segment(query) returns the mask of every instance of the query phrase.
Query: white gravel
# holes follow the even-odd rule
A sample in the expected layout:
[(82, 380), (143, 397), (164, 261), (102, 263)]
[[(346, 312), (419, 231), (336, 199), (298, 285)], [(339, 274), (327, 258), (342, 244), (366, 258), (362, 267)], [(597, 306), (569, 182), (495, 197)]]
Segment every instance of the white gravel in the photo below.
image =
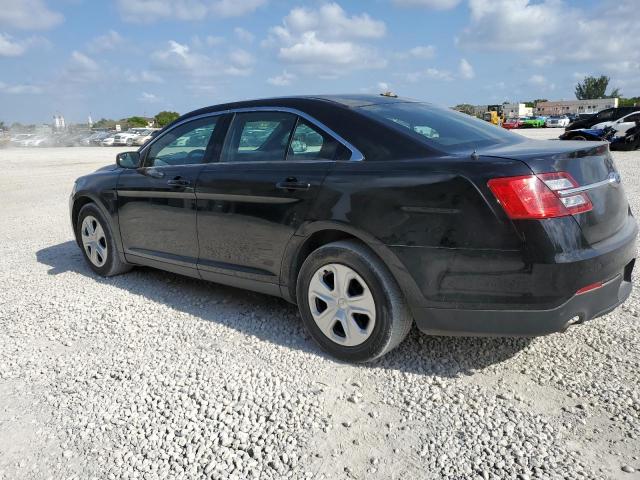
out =
[[(561, 334), (535, 339), (476, 339), (427, 337), (414, 330), (402, 346), (372, 366), (355, 366), (339, 363), (323, 355), (303, 330), (295, 308), (281, 300), (148, 269), (137, 269), (123, 276), (103, 280), (91, 273), (72, 239), (66, 201), (74, 178), (114, 160), (115, 148), (0, 149), (0, 441), (0, 479), (251, 479), (255, 478), (398, 479), (571, 479), (640, 479), (640, 396), (639, 297), (636, 289), (627, 303), (609, 315)], [(640, 151), (614, 153), (634, 211), (640, 211)], [(547, 129), (522, 132), (537, 137), (556, 136), (560, 132)]]

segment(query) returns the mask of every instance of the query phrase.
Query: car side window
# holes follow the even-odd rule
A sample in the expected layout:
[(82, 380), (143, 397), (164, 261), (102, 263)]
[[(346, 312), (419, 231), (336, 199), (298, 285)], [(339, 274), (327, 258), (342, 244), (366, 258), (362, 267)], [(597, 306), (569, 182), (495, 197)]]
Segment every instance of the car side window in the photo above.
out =
[(234, 117), (228, 131), (220, 161), (227, 162), (284, 161), (290, 137), (296, 121), (296, 115), (284, 112), (266, 112), (255, 112), (237, 113)]
[(305, 120), (299, 118), (290, 143), (287, 155), (287, 160), (336, 160), (349, 159), (351, 152), (334, 138), (322, 131)]
[(147, 155), (145, 165), (158, 167), (161, 166), (195, 164), (202, 163), (204, 160), (206, 151), (214, 130), (218, 117), (212, 116), (191, 121), (177, 127), (169, 131), (163, 135), (154, 143), (150, 147)]
[(632, 115), (631, 115), (624, 119), (624, 122), (635, 122), (639, 120), (640, 120), (640, 113)]
[(614, 120), (614, 113), (614, 110), (604, 111), (599, 112), (595, 118), (596, 119), (600, 122)]

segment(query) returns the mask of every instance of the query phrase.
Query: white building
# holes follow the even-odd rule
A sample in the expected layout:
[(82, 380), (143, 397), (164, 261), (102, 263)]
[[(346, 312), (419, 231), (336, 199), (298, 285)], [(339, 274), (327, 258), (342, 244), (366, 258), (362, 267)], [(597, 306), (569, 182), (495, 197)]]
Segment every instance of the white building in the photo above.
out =
[(555, 101), (541, 102), (536, 105), (536, 113), (540, 115), (555, 115), (573, 113), (573, 114), (584, 113), (595, 113), (608, 108), (618, 108), (618, 98), (613, 98), (611, 99), (572, 100), (568, 101)]
[(505, 118), (533, 116), (533, 107), (528, 107), (523, 103), (506, 103), (502, 105)]

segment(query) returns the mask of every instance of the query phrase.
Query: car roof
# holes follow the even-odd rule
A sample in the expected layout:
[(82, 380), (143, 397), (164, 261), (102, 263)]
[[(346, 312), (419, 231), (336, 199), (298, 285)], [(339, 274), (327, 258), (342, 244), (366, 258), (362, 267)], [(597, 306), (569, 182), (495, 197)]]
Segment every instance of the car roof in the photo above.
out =
[(182, 118), (206, 113), (232, 109), (247, 108), (266, 106), (279, 106), (293, 108), (303, 109), (311, 107), (321, 104), (333, 104), (336, 106), (346, 108), (355, 108), (368, 105), (398, 103), (422, 103), (417, 100), (401, 97), (367, 94), (343, 94), (341, 95), (311, 95), (276, 97), (238, 101), (205, 107), (189, 113), (185, 114)]

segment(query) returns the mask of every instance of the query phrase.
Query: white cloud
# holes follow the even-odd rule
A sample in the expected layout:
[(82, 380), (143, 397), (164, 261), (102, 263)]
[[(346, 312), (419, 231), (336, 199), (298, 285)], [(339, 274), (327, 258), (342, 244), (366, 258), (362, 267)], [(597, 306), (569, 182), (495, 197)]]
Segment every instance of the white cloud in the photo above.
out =
[(286, 86), (291, 85), (292, 81), (295, 80), (296, 76), (284, 70), (282, 74), (267, 79), (267, 82), (273, 85), (278, 86)]
[(46, 48), (51, 46), (50, 42), (44, 38), (40, 37), (30, 37), (22, 40), (14, 39), (11, 35), (0, 33), (0, 57), (4, 56), (7, 57), (15, 57), (23, 55), (27, 50), (37, 46)]
[[(614, 62), (606, 63), (604, 66), (607, 71), (619, 73), (632, 73), (636, 75), (640, 74), (640, 61), (623, 60), (623, 61)], [(585, 76), (583, 75), (581, 79)]]
[(475, 72), (473, 67), (467, 60), (463, 58), (460, 62), (459, 65), (459, 74), (461, 78), (466, 79), (471, 79), (475, 77)]
[(528, 82), (533, 85), (540, 86), (546, 85), (547, 83), (547, 79), (542, 75), (538, 74), (534, 74), (529, 78)]
[(202, 20), (210, 16), (221, 18), (236, 17), (251, 13), (266, 3), (267, 0), (118, 0), (117, 3), (120, 13), (124, 20), (139, 23), (147, 23), (164, 19), (176, 19), (186, 21)]
[(199, 78), (207, 78), (225, 75), (234, 76), (245, 76), (251, 74), (255, 58), (248, 52), (241, 49), (236, 49), (229, 52), (226, 59), (221, 56), (213, 57), (200, 52), (187, 45), (171, 40), (167, 45), (166, 49), (156, 51), (151, 54), (151, 59), (154, 65), (160, 69)]
[(43, 0), (3, 0), (0, 9), (0, 26), (18, 29), (29, 30), (38, 30), (50, 28), (62, 22), (64, 18), (60, 13), (50, 10)]
[(252, 33), (245, 29), (240, 27), (235, 27), (234, 32), (235, 36), (241, 41), (247, 43), (251, 43), (253, 42), (255, 37)]
[(416, 58), (425, 59), (429, 59), (434, 57), (436, 53), (436, 47), (432, 45), (428, 45), (424, 46), (418, 46), (414, 47), (409, 50), (409, 55)]
[(640, 61), (640, 25), (637, 0), (603, 0), (593, 9), (571, 7), (565, 2), (557, 0), (469, 0), (471, 21), (458, 40), (460, 46), (477, 49), (541, 53), (531, 61), (537, 66), (544, 66), (559, 62), (601, 62), (605, 59), (614, 58), (624, 61)]
[(22, 43), (14, 41), (11, 36), (1, 33), (0, 34), (0, 56), (13, 57), (22, 55), (26, 50), (26, 46)]
[(404, 80), (410, 83), (416, 83), (423, 80), (428, 79), (442, 81), (451, 81), (454, 79), (454, 75), (449, 71), (431, 67), (424, 70), (402, 74), (398, 75), (404, 79)]
[(457, 6), (462, 0), (393, 0), (393, 3), (400, 6), (407, 7), (424, 7), (437, 10), (444, 10), (451, 9)]
[(142, 92), (141, 96), (139, 97), (139, 101), (147, 103), (158, 103), (160, 100), (155, 94), (146, 92)]
[(33, 95), (42, 94), (44, 91), (43, 87), (37, 85), (29, 84), (15, 84), (11, 85), (0, 82), (0, 93), (3, 93), (13, 95), (28, 94)]
[(152, 61), (159, 67), (171, 70), (178, 70), (182, 69), (188, 72), (195, 72), (200, 71), (205, 74), (211, 62), (207, 56), (192, 51), (188, 45), (179, 43), (171, 39), (168, 43), (168, 48), (164, 50), (159, 50), (151, 54)]
[(314, 72), (333, 78), (350, 70), (364, 68), (379, 68), (386, 65), (386, 61), (370, 46), (356, 42), (357, 39), (375, 39), (385, 35), (386, 29), (384, 22), (374, 20), (366, 13), (350, 16), (336, 3), (321, 5), (318, 9), (294, 8), (283, 20), (283, 25), (271, 27), (269, 36), (263, 45), (269, 47), (276, 47), (278, 58), (287, 63), (297, 65), (308, 73)]
[(496, 50), (536, 51), (541, 49), (545, 44), (545, 37), (561, 28), (566, 32), (565, 5), (557, 0), (544, 0), (539, 3), (532, 3), (528, 0), (469, 0), (469, 5), (471, 16), (471, 25), (465, 29), (460, 40), (463, 46)]
[(73, 51), (69, 60), (67, 63), (63, 73), (63, 82), (70, 82), (79, 83), (86, 82), (95, 82), (103, 79), (102, 70), (98, 63), (88, 56), (78, 51)]
[(87, 47), (90, 51), (95, 53), (109, 50), (113, 50), (123, 44), (124, 40), (122, 36), (117, 32), (113, 30), (109, 30), (106, 34), (96, 37), (90, 41)]
[(131, 83), (164, 83), (164, 80), (160, 76), (155, 73), (146, 70), (138, 71), (134, 71), (126, 70), (124, 76), (125, 81)]

